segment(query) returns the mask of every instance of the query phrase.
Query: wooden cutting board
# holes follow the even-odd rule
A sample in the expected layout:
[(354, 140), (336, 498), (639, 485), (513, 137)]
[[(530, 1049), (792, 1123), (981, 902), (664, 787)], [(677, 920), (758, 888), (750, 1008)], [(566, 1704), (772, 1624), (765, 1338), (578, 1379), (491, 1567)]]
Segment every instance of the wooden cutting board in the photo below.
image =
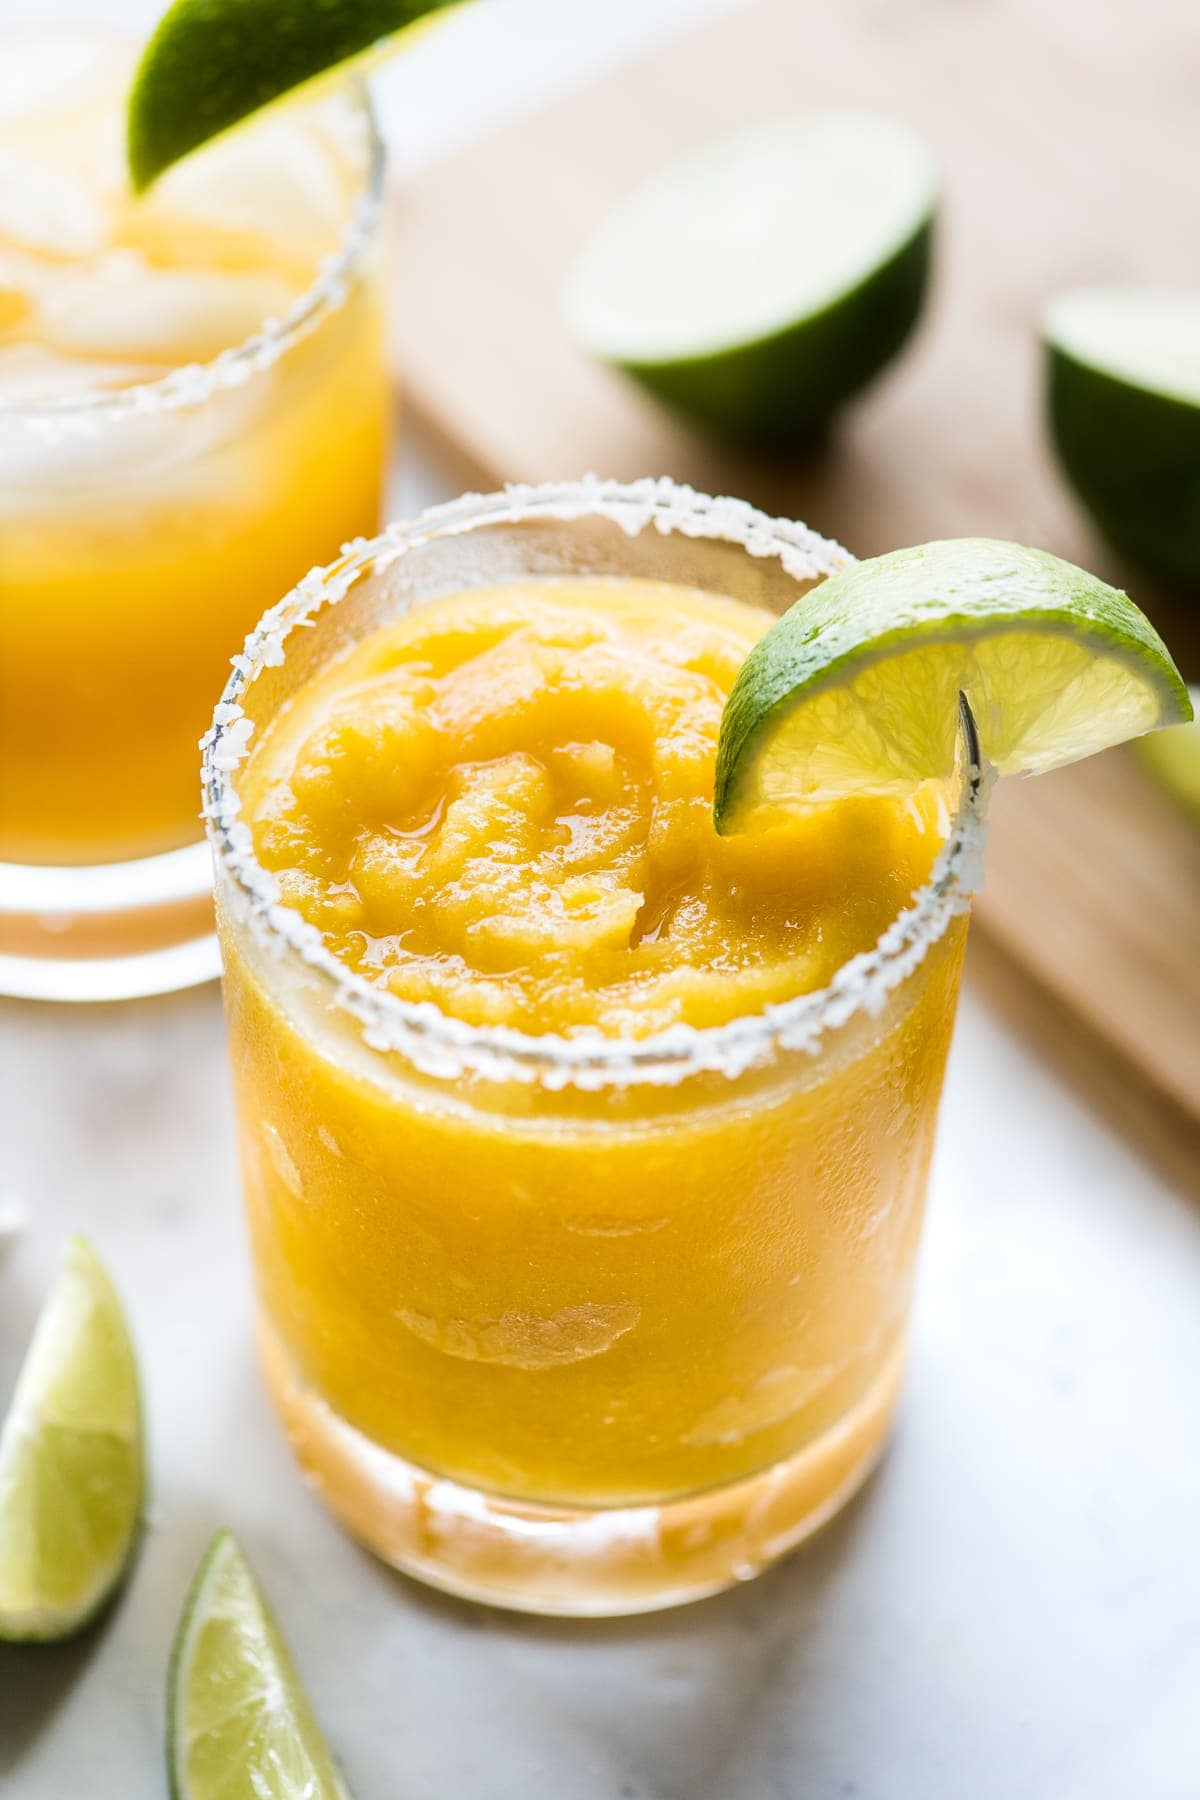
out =
[[(978, 532), (1039, 543), (1127, 585), (1153, 613), (1193, 679), (1200, 678), (1200, 609), (1180, 608), (1118, 568), (1075, 510), (1049, 462), (1039, 418), (1036, 317), (1049, 294), (1076, 283), (1124, 278), (1195, 284), (1198, 264), (1189, 218), (1200, 142), (1200, 44), (1190, 0), (1156, 0), (1154, 7), (1081, 7), (1068, 0), (839, 0), (837, 7), (755, 0), (488, 137), (406, 185), (396, 207), (396, 339), (399, 371), (410, 409), (475, 485), (597, 473), (625, 478), (666, 472), (709, 492), (730, 492), (811, 524), (863, 554), (939, 536)], [(917, 125), (935, 146), (945, 180), (935, 293), (921, 332), (901, 363), (850, 416), (826, 455), (807, 465), (752, 458), (704, 440), (575, 350), (562, 327), (559, 296), (572, 258), (596, 225), (647, 170), (733, 126), (782, 113), (845, 106), (877, 109)], [(997, 802), (986, 889), (977, 907), (976, 969), (1186, 1177), (1200, 1170), (1200, 839), (1147, 783), (1124, 750), (1035, 782), (1007, 783)]]

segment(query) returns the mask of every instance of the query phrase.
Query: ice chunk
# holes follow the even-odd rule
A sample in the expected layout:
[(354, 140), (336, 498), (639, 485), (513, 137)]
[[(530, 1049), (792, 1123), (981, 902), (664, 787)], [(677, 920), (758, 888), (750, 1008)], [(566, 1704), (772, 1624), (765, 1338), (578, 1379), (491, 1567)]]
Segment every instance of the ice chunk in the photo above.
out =
[(42, 29), (6, 30), (0, 66), (0, 126), (19, 124), (31, 117), (76, 114), (88, 105), (119, 98), (134, 52), (120, 37), (105, 31), (67, 30)]
[(50, 291), (63, 276), (64, 265), (50, 261), (34, 252), (7, 244), (0, 239), (0, 290), (21, 296), (27, 305), (34, 303)]
[(47, 299), (41, 313), (41, 335), (49, 345), (78, 355), (178, 364), (209, 359), (248, 338), (268, 320), (285, 312), (295, 296), (292, 287), (278, 275), (154, 268), (135, 251), (113, 251), (59, 286)]
[(0, 396), (10, 404), (28, 404), (77, 398), (93, 390), (112, 392), (160, 376), (163, 372), (160, 365), (93, 359), (84, 360), (59, 354), (38, 344), (17, 342), (8, 346), (0, 345)]
[(310, 252), (315, 259), (333, 249), (343, 233), (349, 209), (346, 191), (332, 154), (317, 135), (315, 127), (303, 118), (293, 121), (259, 122), (253, 130), (214, 143), (168, 172), (143, 205), (148, 225), (157, 216), (185, 222), (193, 220), (239, 232), (260, 234)]
[(45, 254), (67, 258), (91, 255), (102, 250), (110, 238), (109, 214), (101, 194), (85, 176), (22, 155), (18, 149), (0, 146), (0, 240)]

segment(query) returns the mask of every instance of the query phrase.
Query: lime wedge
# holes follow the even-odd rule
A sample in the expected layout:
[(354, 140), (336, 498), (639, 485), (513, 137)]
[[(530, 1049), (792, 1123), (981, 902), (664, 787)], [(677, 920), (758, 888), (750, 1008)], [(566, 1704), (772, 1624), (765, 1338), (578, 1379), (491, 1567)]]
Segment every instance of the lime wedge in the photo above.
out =
[[(1195, 824), (1200, 827), (1200, 719), (1169, 728), (1144, 740), (1138, 747), (1145, 768), (1169, 795), (1188, 813)], [(1190, 690), (1193, 709), (1200, 705), (1200, 686)]]
[(127, 157), (134, 189), (140, 193), (176, 161), (284, 96), (305, 88), (311, 97), (314, 83), (343, 79), (350, 65), (367, 63), (386, 51), (385, 41), (429, 21), (456, 0), (174, 0), (150, 39), (137, 69), (128, 102)]
[(83, 1239), (69, 1243), (61, 1272), (43, 1308), (0, 1437), (0, 1638), (17, 1641), (54, 1641), (74, 1634), (95, 1616), (117, 1588), (131, 1560), (138, 1529), (144, 1485), (141, 1410), (135, 1359), (119, 1300), (96, 1254)]
[(1200, 583), (1200, 294), (1127, 288), (1094, 288), (1063, 294), (1050, 305), (1044, 317), (1047, 409), (1053, 438), (1062, 467), (1097, 526), (1115, 547), (1144, 569), (1170, 582)]
[(285, 1642), (241, 1550), (230, 1534), (222, 1531), (212, 1542), (194, 1579), (174, 1641), (168, 1685), (168, 1759), (171, 1800), (227, 1800), (244, 1795), (259, 1800), (347, 1800), (347, 1794), (301, 1686)]
[(897, 124), (865, 115), (821, 115), (775, 122), (737, 135), (662, 173), (633, 195), (586, 248), (570, 279), (566, 303), (571, 331), (589, 354), (623, 368), (663, 400), (721, 434), (769, 444), (796, 445), (817, 437), (840, 406), (884, 367), (905, 341), (918, 317), (927, 282), (937, 188), (932, 158), (921, 140)]
[(1000, 773), (1045, 771), (1192, 714), (1186, 688), (1158, 634), (1127, 596), (1049, 553), (991, 539), (957, 539), (901, 550), (842, 569), (796, 603), (761, 639), (742, 666), (725, 706), (718, 745), (714, 814), (719, 833), (756, 829), (784, 813), (856, 794), (903, 794), (925, 778), (948, 777), (953, 769), (959, 693), (965, 694), (975, 717), (983, 751)]

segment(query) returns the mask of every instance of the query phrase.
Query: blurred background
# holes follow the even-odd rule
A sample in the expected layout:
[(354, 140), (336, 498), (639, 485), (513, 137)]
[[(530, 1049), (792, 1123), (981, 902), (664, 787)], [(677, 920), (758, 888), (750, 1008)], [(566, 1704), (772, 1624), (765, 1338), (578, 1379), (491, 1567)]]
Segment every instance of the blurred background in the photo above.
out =
[[(870, 1489), (813, 1546), (750, 1588), (662, 1618), (575, 1628), (462, 1608), (391, 1577), (345, 1539), (298, 1482), (256, 1382), (217, 990), (100, 1009), (0, 1004), (3, 1217), (27, 1224), (6, 1253), (0, 1304), (0, 1391), (6, 1391), (64, 1232), (83, 1225), (104, 1243), (143, 1343), (157, 1467), (156, 1508), (138, 1581), (97, 1642), (46, 1652), (36, 1666), (0, 1646), (0, 1791), (33, 1800), (83, 1793), (158, 1795), (160, 1672), (182, 1588), (211, 1529), (231, 1523), (287, 1609), (289, 1633), (356, 1795), (502, 1800), (540, 1790), (586, 1800), (1185, 1800), (1200, 1788), (1200, 1573), (1193, 1544), (1200, 1493), (1200, 1032), (1200, 842), (1184, 806), (1126, 749), (1002, 796), (947, 1090), (907, 1399), (895, 1448)], [(538, 0), (483, 0), (380, 73), (373, 84), (393, 157), (392, 337), (400, 422), (390, 510), (401, 515), (467, 487), (581, 474), (665, 474), (802, 519), (861, 554), (960, 532), (1013, 537), (1052, 549), (1130, 588), (1197, 681), (1197, 600), (1187, 581), (1117, 549), (1050, 446), (1041, 319), (1056, 295), (1095, 283), (1196, 284), (1191, 178), (1199, 148), (1200, 37), (1184, 4), (1084, 6), (1062, 0), (863, 0), (809, 8), (790, 0), (612, 0), (592, 8)], [(645, 174), (741, 125), (822, 107), (879, 113), (918, 132), (940, 170), (930, 290), (910, 342), (817, 445), (766, 450), (697, 425), (579, 347), (565, 325), (562, 290), (579, 252)], [(147, 29), (158, 0), (75, 0), (62, 18)], [(47, 5), (6, 0), (3, 23), (46, 22)]]

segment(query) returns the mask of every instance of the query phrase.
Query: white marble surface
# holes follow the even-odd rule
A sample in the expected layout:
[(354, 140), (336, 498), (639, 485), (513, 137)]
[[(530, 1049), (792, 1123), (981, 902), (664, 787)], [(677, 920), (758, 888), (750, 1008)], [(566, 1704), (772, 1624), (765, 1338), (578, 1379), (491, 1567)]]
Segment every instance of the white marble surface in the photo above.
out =
[[(131, 1588), (105, 1627), (75, 1647), (0, 1653), (0, 1794), (19, 1800), (156, 1800), (163, 1793), (161, 1716), (167, 1651), (184, 1587), (212, 1529), (225, 1522), (241, 1536), (271, 1592), (358, 1800), (526, 1800), (537, 1794), (572, 1800), (1193, 1800), (1200, 1791), (1200, 1220), (970, 994), (964, 1004), (947, 1090), (908, 1390), (896, 1443), (880, 1474), (843, 1518), (782, 1569), (735, 1593), (658, 1619), (577, 1627), (515, 1619), (442, 1600), (387, 1574), (343, 1537), (296, 1478), (255, 1376), (218, 997), (212, 990), (119, 1009), (0, 1008), (0, 1197), (23, 1201), (31, 1226), (0, 1258), (0, 1395), (6, 1394), (64, 1233), (83, 1227), (97, 1239), (121, 1283), (144, 1357), (154, 1473), (152, 1522)], [(506, 26), (462, 27), (453, 75), (388, 78), (388, 116), (410, 163), (496, 112), (704, 7), (691, 0), (606, 0), (602, 18), (547, 0), (493, 0)], [(397, 497), (404, 506), (439, 491), (437, 471), (419, 461), (404, 469)], [(154, 8), (92, 0), (75, 14), (135, 19)], [(6, 0), (5, 19), (44, 12), (25, 0)]]
[(161, 1794), (161, 1710), (166, 1655), (184, 1585), (212, 1529), (227, 1522), (244, 1541), (276, 1602), (358, 1800), (525, 1800), (533, 1792), (596, 1800), (1193, 1800), (1200, 1787), (1200, 1455), (1200, 1217), (1159, 1182), (986, 1012), (968, 998), (954, 1051), (916, 1323), (912, 1374), (895, 1445), (879, 1476), (843, 1519), (781, 1569), (730, 1595), (658, 1619), (577, 1627), (518, 1620), (444, 1601), (384, 1572), (343, 1537), (296, 1478), (255, 1376), (218, 1001), (212, 990), (119, 1009), (2, 1008), (5, 1180), (28, 1204), (34, 1224), (0, 1267), (0, 1390), (6, 1391), (63, 1234), (84, 1225), (119, 1275), (144, 1357), (154, 1469), (153, 1522), (130, 1591), (107, 1627), (75, 1648), (0, 1653), (0, 1793), (26, 1800), (149, 1800)]

